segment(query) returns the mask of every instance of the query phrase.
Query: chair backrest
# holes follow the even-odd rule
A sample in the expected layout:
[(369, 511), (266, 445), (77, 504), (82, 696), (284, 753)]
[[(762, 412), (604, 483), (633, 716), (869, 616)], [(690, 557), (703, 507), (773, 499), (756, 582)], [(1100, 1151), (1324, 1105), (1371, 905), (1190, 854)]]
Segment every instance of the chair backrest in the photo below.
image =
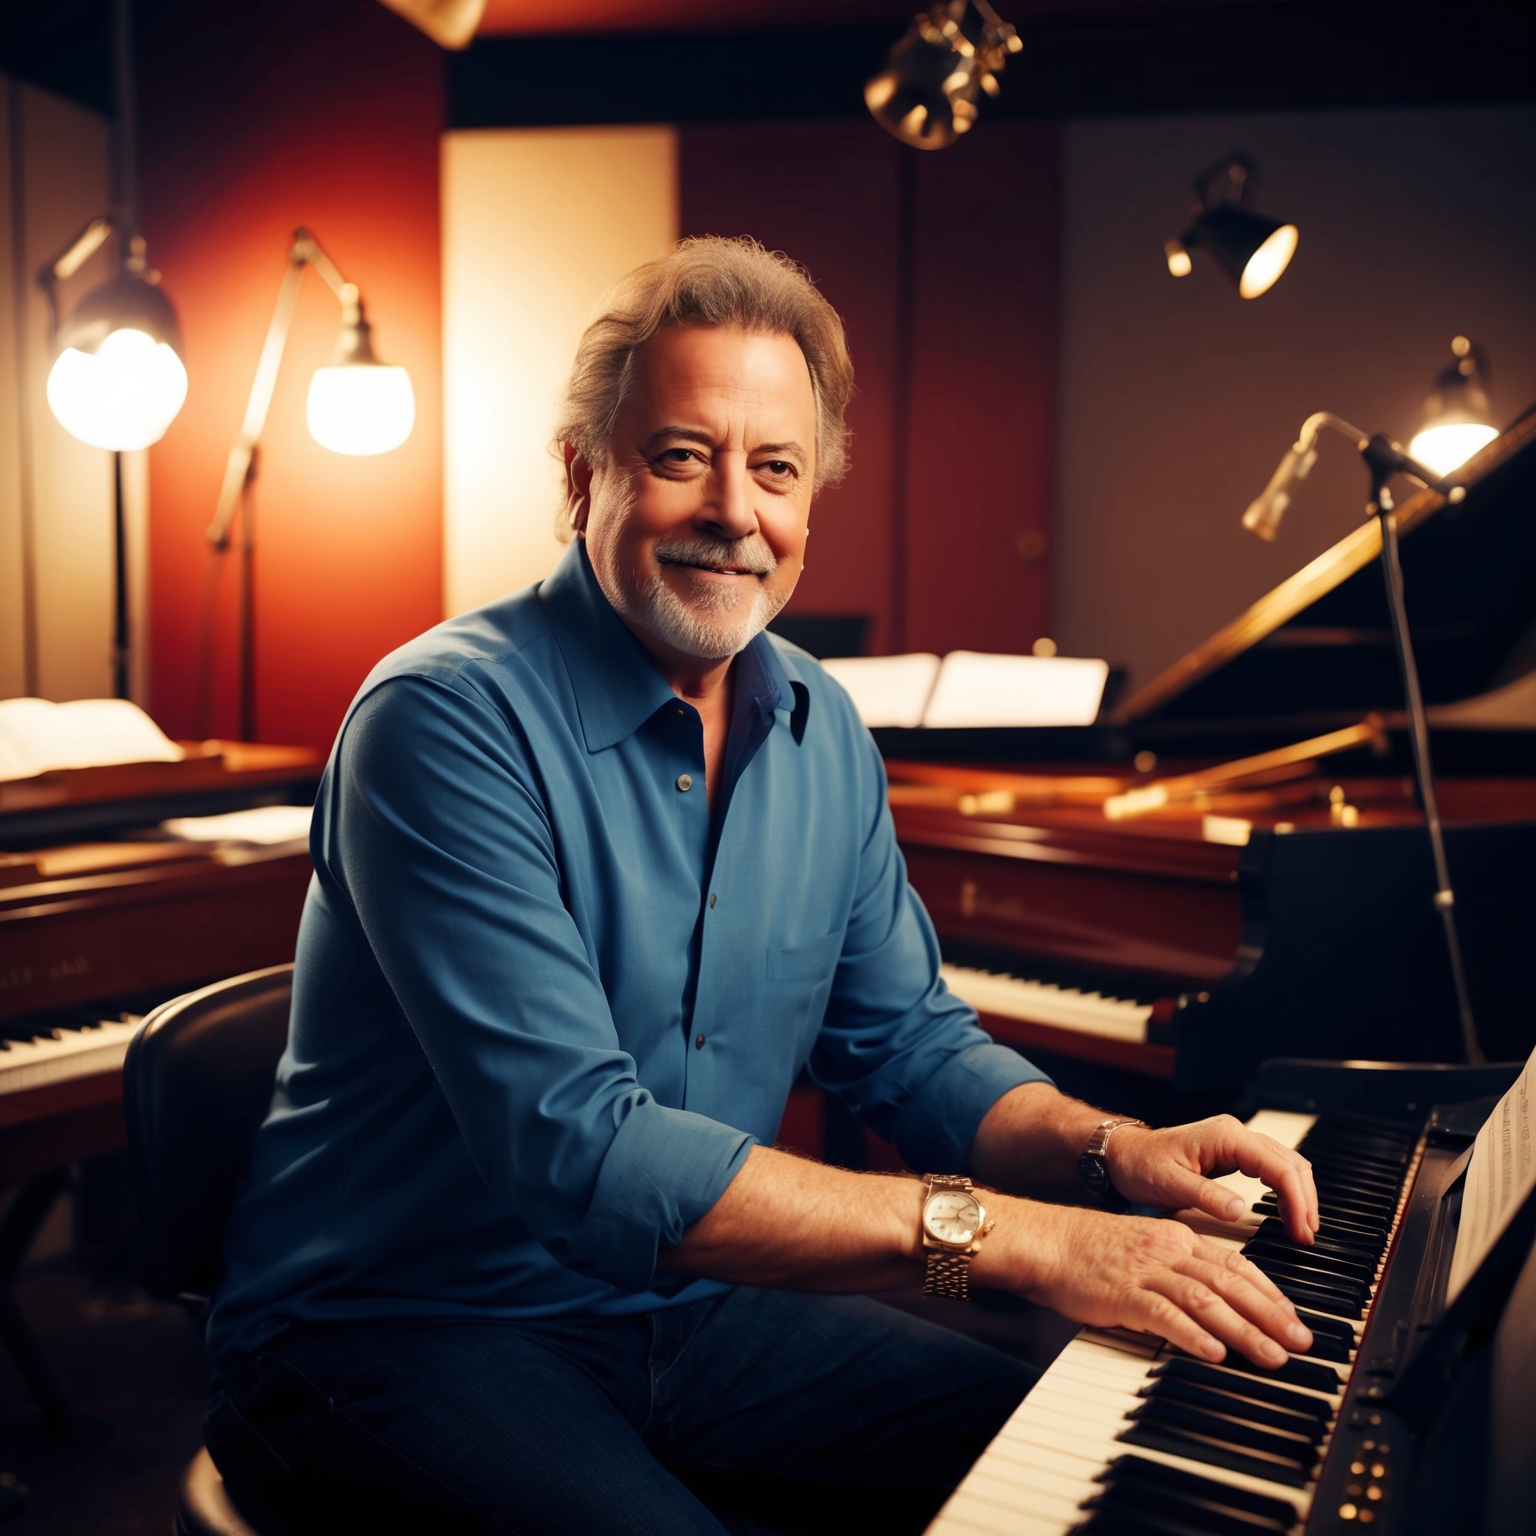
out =
[(287, 1041), (293, 966), (289, 964), (250, 973), (178, 997), (154, 1009), (130, 1044), (124, 1067), (124, 1099), (136, 1209), (136, 1249), (140, 1284), (154, 1296), (210, 1295), (219, 1275), (221, 1237), (239, 1182), (247, 1168), (254, 1134), (269, 1110), (276, 1070)]

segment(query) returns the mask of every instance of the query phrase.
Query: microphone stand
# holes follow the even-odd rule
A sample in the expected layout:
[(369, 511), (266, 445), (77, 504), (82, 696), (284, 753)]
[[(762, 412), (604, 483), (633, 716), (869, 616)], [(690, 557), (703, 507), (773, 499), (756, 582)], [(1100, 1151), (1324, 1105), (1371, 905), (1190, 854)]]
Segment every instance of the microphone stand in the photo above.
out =
[(1465, 487), (1452, 485), (1415, 460), (1383, 434), (1367, 435), (1332, 413), (1316, 413), (1304, 426), (1301, 437), (1259, 500), (1246, 512), (1243, 524), (1263, 538), (1272, 539), (1291, 484), (1305, 476), (1316, 456), (1313, 444), (1318, 430), (1325, 425), (1352, 439), (1370, 474), (1370, 493), (1365, 514), (1377, 521), (1381, 539), (1381, 560), (1397, 658), (1405, 692), (1415, 780), (1430, 839), (1436, 885), (1434, 905), (1441, 918), (1451, 970), (1464, 1053), (1469, 1064), (1481, 1065), (1484, 1061), (1469, 994), (1454, 911), (1455, 899), (1435, 792), (1427, 720), (1407, 615), (1394, 502), (1387, 483), (1399, 472), (1438, 492), (1454, 505), (1465, 497)]

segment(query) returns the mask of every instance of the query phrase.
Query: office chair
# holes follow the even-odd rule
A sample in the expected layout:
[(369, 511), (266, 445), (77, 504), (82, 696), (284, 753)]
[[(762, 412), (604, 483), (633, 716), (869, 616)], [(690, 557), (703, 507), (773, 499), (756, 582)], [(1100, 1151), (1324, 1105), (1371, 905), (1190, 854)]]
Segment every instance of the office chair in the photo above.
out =
[[(222, 1234), (258, 1128), (268, 1112), (277, 1065), (286, 1044), (293, 968), (290, 964), (249, 973), (173, 999), (151, 1012), (129, 1046), (124, 1068), (124, 1099), (132, 1179), (137, 1207), (136, 1262), (140, 1284), (152, 1295), (200, 1306), (212, 1292), (219, 1275)], [(263, 1536), (235, 1507), (207, 1450), (201, 1449), (183, 1474), (175, 1536)]]

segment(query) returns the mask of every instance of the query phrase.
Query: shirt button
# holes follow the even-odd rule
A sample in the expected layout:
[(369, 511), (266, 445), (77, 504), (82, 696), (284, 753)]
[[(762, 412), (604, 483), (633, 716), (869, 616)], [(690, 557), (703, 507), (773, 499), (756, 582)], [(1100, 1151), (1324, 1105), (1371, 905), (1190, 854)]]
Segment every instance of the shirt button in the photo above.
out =
[(710, 909), (714, 909), (718, 899), (716, 893), (712, 893), (709, 899), (709, 905)]
[(676, 786), (679, 791), (686, 792), (691, 789), (693, 782), (692, 776), (686, 773), (678, 775), (676, 782)]
[(706, 1035), (700, 1032), (696, 1037), (694, 1042), (696, 1049), (702, 1049), (706, 1042)]

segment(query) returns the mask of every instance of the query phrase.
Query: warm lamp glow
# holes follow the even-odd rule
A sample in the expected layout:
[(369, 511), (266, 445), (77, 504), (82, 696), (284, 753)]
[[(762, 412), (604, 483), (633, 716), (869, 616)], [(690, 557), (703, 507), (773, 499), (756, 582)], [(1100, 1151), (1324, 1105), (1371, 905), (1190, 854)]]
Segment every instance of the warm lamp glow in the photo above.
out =
[(373, 363), (354, 363), (317, 369), (309, 389), (306, 414), (310, 432), (317, 442), (334, 452), (355, 456), (382, 454), (402, 445), (411, 434), (415, 413), (414, 396), (409, 376), (404, 368)]
[(1282, 274), (1291, 260), (1297, 246), (1299, 234), (1296, 224), (1283, 224), (1267, 237), (1247, 261), (1239, 281), (1239, 294), (1246, 299), (1256, 298), (1266, 292)]
[(1409, 455), (1443, 478), (1457, 469), (1488, 443), (1499, 435), (1496, 426), (1472, 422), (1459, 422), (1427, 427), (1414, 437), (1409, 446)]
[(56, 418), (71, 434), (94, 447), (121, 452), (145, 448), (160, 440), (185, 401), (188, 384), (186, 370), (174, 348), (138, 329), (125, 328), (111, 331), (93, 352), (66, 345), (56, 360), (47, 381), (46, 396)]

